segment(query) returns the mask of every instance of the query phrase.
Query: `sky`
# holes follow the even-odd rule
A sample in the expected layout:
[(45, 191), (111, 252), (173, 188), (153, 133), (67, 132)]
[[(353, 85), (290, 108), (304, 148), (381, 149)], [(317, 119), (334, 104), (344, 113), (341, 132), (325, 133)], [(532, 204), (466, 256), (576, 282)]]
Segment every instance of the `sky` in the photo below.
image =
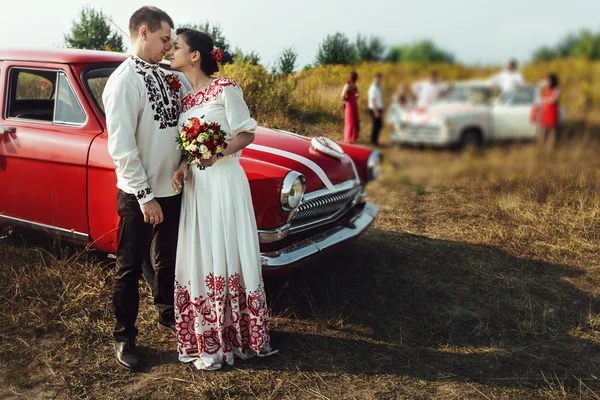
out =
[[(245, 0), (195, 1), (159, 0), (149, 3), (132, 0), (95, 0), (92, 6), (110, 16), (116, 25), (127, 31), (129, 16), (142, 5), (154, 5), (166, 11), (178, 26), (207, 20), (220, 25), (225, 36), (233, 47), (239, 47), (246, 52), (254, 51), (259, 54), (263, 65), (272, 66), (284, 49), (293, 46), (298, 54), (298, 68), (314, 62), (319, 44), (329, 33), (342, 32), (354, 41), (358, 34), (381, 37), (387, 45), (410, 43), (417, 40), (430, 39), (443, 49), (454, 54), (458, 62), (469, 64), (498, 65), (513, 57), (524, 63), (529, 60), (534, 50), (543, 45), (553, 45), (567, 34), (586, 28), (596, 32), (600, 31), (600, 0), (501, 0), (394, 0), (307, 0), (292, 2), (284, 0)], [(64, 46), (63, 35), (69, 31), (85, 2), (74, 0), (0, 0), (4, 23), (0, 29), (0, 48), (48, 48)]]

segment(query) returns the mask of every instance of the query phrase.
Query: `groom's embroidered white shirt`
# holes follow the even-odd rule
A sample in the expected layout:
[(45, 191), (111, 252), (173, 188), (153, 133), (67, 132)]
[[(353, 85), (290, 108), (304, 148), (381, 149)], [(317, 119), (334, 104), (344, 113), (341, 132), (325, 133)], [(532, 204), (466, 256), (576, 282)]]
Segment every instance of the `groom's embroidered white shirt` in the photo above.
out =
[(177, 125), (181, 107), (180, 94), (177, 84), (172, 85), (171, 74), (162, 69), (156, 64), (150, 64), (132, 55), (119, 66), (109, 78), (102, 96), (105, 110), (108, 133), (108, 150), (116, 165), (117, 187), (127, 193), (136, 195), (139, 203), (143, 204), (157, 197), (168, 197), (176, 194), (171, 184), (172, 173), (177, 169), (181, 158), (181, 153), (176, 144)]

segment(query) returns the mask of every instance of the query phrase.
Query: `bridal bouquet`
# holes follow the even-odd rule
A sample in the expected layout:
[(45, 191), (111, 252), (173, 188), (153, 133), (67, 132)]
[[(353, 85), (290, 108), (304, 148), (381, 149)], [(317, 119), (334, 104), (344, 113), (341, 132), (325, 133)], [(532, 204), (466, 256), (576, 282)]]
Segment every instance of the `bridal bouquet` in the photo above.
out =
[[(226, 134), (217, 123), (204, 120), (203, 118), (191, 117), (182, 126), (176, 140), (183, 153), (187, 158), (190, 164), (196, 160), (209, 159), (214, 155), (221, 152), (227, 147), (226, 138)], [(203, 170), (206, 168), (198, 164), (199, 169)]]

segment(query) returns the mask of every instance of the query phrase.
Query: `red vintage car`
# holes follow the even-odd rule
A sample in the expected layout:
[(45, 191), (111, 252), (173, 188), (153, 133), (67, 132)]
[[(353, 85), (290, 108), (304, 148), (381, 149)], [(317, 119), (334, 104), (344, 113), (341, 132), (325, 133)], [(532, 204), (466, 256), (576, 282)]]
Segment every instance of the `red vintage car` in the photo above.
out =
[[(108, 77), (125, 58), (125, 54), (95, 51), (56, 50), (38, 51), (0, 51), (0, 189), (0, 221), (4, 224), (44, 231), (73, 241), (86, 243), (102, 251), (112, 253), (116, 248), (118, 217), (116, 211), (116, 183), (115, 166), (107, 150), (107, 133), (101, 95)], [(380, 152), (356, 146), (340, 145), (343, 150), (336, 158), (315, 149), (309, 138), (283, 131), (258, 127), (253, 144), (243, 151), (241, 162), (250, 182), (259, 234), (264, 272), (268, 273), (299, 265), (325, 250), (334, 249), (357, 237), (371, 225), (379, 210), (365, 200), (364, 186), (379, 175), (381, 159)]]

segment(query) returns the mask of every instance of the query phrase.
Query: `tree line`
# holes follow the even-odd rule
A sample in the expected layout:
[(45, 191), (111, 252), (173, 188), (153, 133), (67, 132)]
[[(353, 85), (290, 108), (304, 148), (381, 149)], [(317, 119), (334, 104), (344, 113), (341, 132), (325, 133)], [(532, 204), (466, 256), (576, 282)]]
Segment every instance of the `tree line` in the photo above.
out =
[[(338, 64), (350, 65), (362, 62), (384, 62), (455, 63), (455, 57), (452, 53), (441, 48), (429, 39), (407, 44), (387, 46), (380, 37), (360, 35), (353, 41), (345, 33), (337, 32), (325, 37), (318, 47), (314, 63), (304, 66), (305, 70), (319, 65)], [(70, 48), (90, 49), (123, 52), (125, 48), (122, 35), (111, 26), (112, 21), (109, 16), (87, 5), (80, 12), (78, 18), (74, 21), (70, 32), (64, 35), (65, 45)], [(560, 58), (576, 57), (591, 60), (600, 60), (600, 32), (596, 33), (584, 30), (576, 34), (570, 34), (553, 46), (542, 46), (533, 53), (533, 62), (543, 62)], [(204, 31), (213, 37), (216, 46), (223, 51), (222, 63), (249, 63), (253, 65), (261, 65), (261, 58), (256, 51), (246, 52), (239, 48), (232, 48), (220, 26), (206, 22), (199, 23), (189, 23), (180, 26)], [(281, 51), (272, 69), (273, 73), (289, 74), (296, 70), (298, 54), (292, 46)]]

